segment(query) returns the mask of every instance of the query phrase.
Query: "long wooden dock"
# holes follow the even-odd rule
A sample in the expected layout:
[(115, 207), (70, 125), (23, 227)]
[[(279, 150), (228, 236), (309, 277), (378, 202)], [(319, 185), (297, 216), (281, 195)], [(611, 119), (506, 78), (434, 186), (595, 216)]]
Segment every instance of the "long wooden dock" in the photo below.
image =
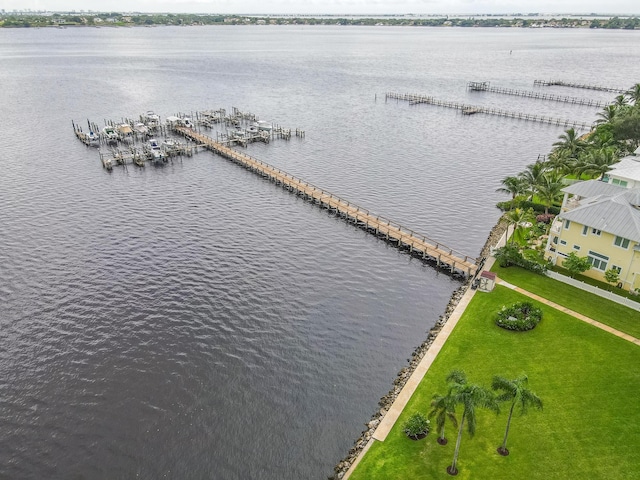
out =
[(600, 108), (604, 107), (608, 103), (591, 99), (581, 98), (551, 94), (534, 91), (519, 90), (501, 87), (492, 87), (489, 82), (468, 82), (467, 89), (473, 91), (484, 91), (494, 93), (545, 100), (581, 105), (592, 106)]
[(246, 154), (228, 147), (208, 136), (185, 127), (174, 127), (174, 131), (210, 150), (268, 179), (295, 194), (324, 208), (332, 211), (358, 226), (394, 244), (400, 248), (433, 263), (440, 268), (447, 268), (450, 272), (472, 277), (478, 269), (478, 259), (459, 253), (448, 247), (402, 226), (384, 217), (375, 214), (352, 203)]
[(473, 105), (456, 102), (438, 100), (433, 97), (421, 94), (387, 92), (385, 95), (386, 99), (394, 99), (408, 101), (410, 105), (427, 104), (456, 109), (460, 110), (464, 114), (469, 115), (479, 113), (542, 123), (566, 127), (579, 128), (589, 130), (593, 127), (591, 124), (568, 119), (564, 119), (547, 116), (516, 112), (494, 108)]
[(559, 86), (592, 90), (624, 94), (627, 90), (623, 89), (601, 86), (594, 85), (573, 83), (560, 80), (534, 80), (534, 86)]

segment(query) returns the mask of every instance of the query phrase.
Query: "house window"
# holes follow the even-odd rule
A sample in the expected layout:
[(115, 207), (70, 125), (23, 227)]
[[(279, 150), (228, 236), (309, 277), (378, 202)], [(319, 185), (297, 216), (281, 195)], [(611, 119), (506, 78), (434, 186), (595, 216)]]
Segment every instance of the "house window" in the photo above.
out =
[(566, 245), (568, 243), (564, 240), (560, 240), (560, 244), (562, 245)]
[(588, 229), (589, 227), (585, 225), (583, 228), (582, 233), (583, 236), (586, 236), (588, 232)]
[(614, 265), (613, 266), (612, 264), (611, 269), (615, 271), (619, 274), (621, 273), (622, 269), (621, 267)]
[(628, 182), (624, 180), (616, 179), (612, 179), (612, 184), (617, 185), (624, 187), (628, 186)]
[(565, 220), (565, 224), (564, 227), (565, 229), (569, 229), (571, 221), (570, 223), (570, 220)]
[(594, 228), (592, 228), (591, 232), (593, 235), (600, 236), (601, 234), (601, 230)]
[(624, 238), (619, 236), (616, 236), (614, 241), (614, 245), (622, 248), (627, 249), (630, 243), (629, 239)]
[(607, 264), (609, 257), (589, 250), (587, 257), (593, 268), (604, 272), (607, 268)]
[(558, 237), (556, 236), (555, 235), (552, 239), (552, 243), (555, 244), (559, 243), (558, 242)]
[(573, 249), (579, 251), (581, 247), (578, 245), (573, 245)]

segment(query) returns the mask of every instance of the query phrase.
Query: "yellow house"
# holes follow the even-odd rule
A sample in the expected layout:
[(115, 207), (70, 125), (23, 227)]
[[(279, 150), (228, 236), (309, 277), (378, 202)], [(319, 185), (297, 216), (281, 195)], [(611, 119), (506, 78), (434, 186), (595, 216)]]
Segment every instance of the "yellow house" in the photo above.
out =
[(565, 195), (560, 213), (551, 226), (545, 253), (545, 257), (556, 265), (562, 265), (563, 261), (573, 251), (579, 256), (588, 258), (592, 266), (584, 275), (600, 280), (605, 281), (604, 272), (612, 268), (619, 273), (619, 286), (627, 290), (640, 289), (640, 188), (632, 188), (597, 180), (576, 183), (562, 190)]

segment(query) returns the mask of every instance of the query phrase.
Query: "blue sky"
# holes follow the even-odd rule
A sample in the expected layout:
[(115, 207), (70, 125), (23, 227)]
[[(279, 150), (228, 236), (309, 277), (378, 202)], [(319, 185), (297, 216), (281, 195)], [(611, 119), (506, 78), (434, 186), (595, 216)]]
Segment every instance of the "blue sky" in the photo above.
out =
[(567, 13), (640, 14), (640, 0), (439, 0), (101, 0), (0, 0), (0, 8), (7, 11), (27, 9), (38, 10), (65, 10), (122, 11), (192, 13), (190, 12), (213, 13), (311, 14), (331, 13), (338, 14), (404, 14), (408, 13), (423, 14), (449, 13), (453, 14), (510, 13)]

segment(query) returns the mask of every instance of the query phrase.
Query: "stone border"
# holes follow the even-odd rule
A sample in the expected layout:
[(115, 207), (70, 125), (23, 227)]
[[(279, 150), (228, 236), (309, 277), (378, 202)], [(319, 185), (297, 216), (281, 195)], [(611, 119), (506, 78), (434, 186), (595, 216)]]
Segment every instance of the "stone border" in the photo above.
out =
[[(430, 330), (427, 339), (412, 352), (409, 365), (401, 369), (393, 383), (393, 388), (377, 402), (381, 408), (373, 414), (370, 421), (366, 423), (367, 429), (363, 431), (347, 454), (334, 468), (334, 473), (328, 477), (328, 480), (339, 480), (344, 478), (357, 464), (373, 442), (374, 433), (404, 387), (423, 359), (465, 294), (469, 290), (472, 280), (471, 277), (466, 283), (454, 291), (444, 313)], [(498, 222), (492, 229), (481, 251), (481, 258), (487, 258), (493, 246), (497, 245), (507, 230), (508, 225), (501, 216)]]

